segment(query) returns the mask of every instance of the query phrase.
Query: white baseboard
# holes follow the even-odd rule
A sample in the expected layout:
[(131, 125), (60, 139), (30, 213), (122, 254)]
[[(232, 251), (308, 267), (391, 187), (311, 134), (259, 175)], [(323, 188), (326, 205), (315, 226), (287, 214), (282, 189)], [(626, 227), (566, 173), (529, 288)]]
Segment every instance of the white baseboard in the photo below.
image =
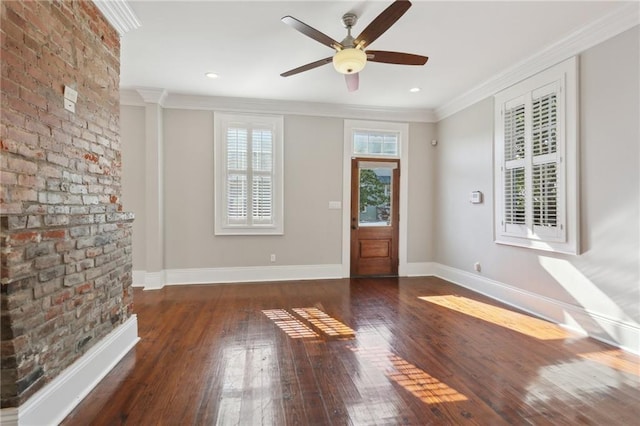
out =
[(50, 425), (59, 424), (78, 404), (135, 345), (139, 341), (136, 315), (132, 315), (127, 321), (114, 330), (58, 376), (35, 394), (19, 407), (15, 408), (7, 408), (0, 410), (0, 424), (8, 426), (39, 425)]
[(160, 289), (166, 285), (211, 284), (282, 281), (297, 280), (332, 279), (342, 278), (342, 266), (338, 264), (329, 264), (327, 265), (298, 265), (276, 266), (248, 267), (208, 268), (172, 269), (154, 273), (143, 271), (134, 271), (134, 281), (136, 287), (143, 285), (145, 290), (151, 290)]
[(583, 307), (570, 304), (533, 293), (472, 273), (436, 263), (434, 266), (433, 275), (487, 296), (536, 316), (550, 321), (577, 332), (588, 335), (596, 339), (621, 348), (635, 354), (640, 354), (640, 327), (635, 324), (588, 310)]
[(437, 265), (432, 262), (414, 262), (410, 263), (407, 263), (404, 271), (400, 271), (400, 275), (410, 277), (425, 276), (429, 276), (434, 275), (435, 265)]
[(145, 287), (145, 283), (146, 271), (140, 270), (136, 270), (132, 271), (132, 286), (135, 287), (140, 287), (144, 288)]

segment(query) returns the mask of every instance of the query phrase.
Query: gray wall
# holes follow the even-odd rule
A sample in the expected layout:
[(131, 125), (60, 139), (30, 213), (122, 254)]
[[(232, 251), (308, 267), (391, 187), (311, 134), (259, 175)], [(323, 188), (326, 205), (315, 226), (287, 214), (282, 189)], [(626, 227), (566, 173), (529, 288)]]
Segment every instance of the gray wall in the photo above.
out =
[(143, 107), (121, 106), (120, 111), (122, 158), (122, 203), (126, 211), (131, 211), (135, 213), (136, 219), (133, 224), (133, 269), (137, 270), (136, 265), (144, 265), (146, 256), (145, 245), (145, 219), (147, 212), (145, 198), (145, 111)]
[[(210, 268), (285, 265), (338, 265), (342, 259), (342, 211), (328, 209), (329, 201), (342, 201), (343, 119), (311, 116), (286, 115), (284, 120), (285, 232), (284, 236), (214, 236), (214, 199), (213, 111), (163, 109), (164, 150), (164, 230), (165, 234), (164, 269)], [(435, 137), (435, 124), (409, 123), (409, 210), (408, 261), (413, 262), (433, 261), (432, 229), (433, 221), (433, 151), (429, 141)], [(134, 236), (134, 270), (145, 271), (145, 193), (144, 142), (145, 138), (144, 107), (122, 106), (123, 180), (125, 190), (123, 204), (136, 213)], [(270, 253), (276, 254), (277, 262), (270, 263)]]
[(435, 167), (436, 149), (431, 145), (431, 141), (436, 139), (436, 123), (409, 123), (409, 137), (410, 141), (408, 157), (409, 161), (409, 173), (408, 180), (409, 184), (408, 207), (408, 234), (407, 259), (408, 263), (432, 262), (435, 258), (435, 239), (433, 235), (434, 225), (435, 203)]
[[(471, 272), (475, 261), (481, 262), (483, 276), (541, 296), (580, 307), (605, 317), (630, 323), (640, 322), (640, 262), (639, 117), (639, 31), (636, 27), (586, 51), (580, 57), (580, 197), (582, 254), (577, 257), (493, 244), (492, 152), (493, 134), (493, 98), (486, 99), (439, 122), (436, 182), (436, 261), (441, 264)], [(467, 201), (471, 190), (481, 190), (485, 195), (485, 203), (473, 206)]]

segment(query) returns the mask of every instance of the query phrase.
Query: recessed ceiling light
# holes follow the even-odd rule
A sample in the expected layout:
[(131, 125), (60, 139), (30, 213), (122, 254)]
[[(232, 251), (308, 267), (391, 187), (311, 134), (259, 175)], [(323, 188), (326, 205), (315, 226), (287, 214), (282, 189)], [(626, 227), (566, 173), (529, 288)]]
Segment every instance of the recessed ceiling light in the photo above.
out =
[(421, 89), (418, 87), (414, 87), (409, 90), (411, 93), (415, 93), (420, 92)]
[(219, 75), (213, 72), (209, 72), (205, 73), (205, 76), (212, 79), (216, 79), (220, 76)]

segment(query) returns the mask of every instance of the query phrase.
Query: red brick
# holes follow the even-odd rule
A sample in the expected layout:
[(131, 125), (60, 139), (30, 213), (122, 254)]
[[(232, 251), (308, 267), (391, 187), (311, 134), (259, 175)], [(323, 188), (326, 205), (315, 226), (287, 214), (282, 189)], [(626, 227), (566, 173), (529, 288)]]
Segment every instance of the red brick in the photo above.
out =
[(9, 190), (9, 201), (37, 201), (38, 197), (37, 191), (33, 189), (20, 187), (10, 187)]
[(87, 282), (85, 283), (75, 287), (75, 290), (76, 294), (84, 294), (89, 292), (92, 290), (92, 286), (91, 283)]
[(12, 234), (8, 237), (10, 241), (15, 242), (33, 241), (32, 242), (40, 241), (40, 235), (38, 232), (32, 231), (28, 231), (26, 232), (21, 232)]
[(61, 316), (63, 312), (63, 306), (57, 305), (51, 308), (46, 312), (45, 317), (44, 316), (46, 322), (54, 318)]
[(18, 181), (18, 175), (14, 173), (3, 170), (0, 170), (0, 182), (3, 186), (12, 185), (16, 185)]
[(38, 142), (38, 135), (28, 132), (16, 127), (7, 127), (7, 138), (14, 141), (22, 144), (26, 144), (32, 146), (37, 146)]
[(2, 32), (9, 38), (18, 42), (23, 40), (24, 34), (24, 30), (22, 26), (16, 25), (16, 23), (11, 21), (7, 19), (2, 19)]
[(4, 101), (3, 99), (3, 109), (8, 108), (16, 112), (21, 113), (27, 116), (37, 116), (37, 108), (33, 105), (19, 98), (15, 97), (15, 98), (11, 97)]
[(17, 173), (32, 174), (36, 174), (38, 170), (38, 166), (35, 162), (15, 157), (16, 158), (10, 157), (8, 160), (8, 170)]
[[(15, 68), (19, 70), (23, 70), (25, 63), (24, 59), (18, 52), (2, 48), (1, 51), (1, 55), (3, 63), (3, 66), (10, 66)], [(15, 95), (15, 93), (10, 86), (7, 93), (11, 95)], [(3, 90), (5, 90), (5, 82), (3, 79)]]
[(67, 300), (71, 298), (71, 292), (67, 290), (68, 291), (65, 291), (60, 294), (55, 295), (51, 297), (51, 301), (52, 305), (60, 305), (64, 303)]
[(7, 7), (5, 11), (5, 15), (4, 17), (8, 22), (13, 23), (17, 26), (21, 28), (25, 28), (27, 24), (26, 20), (20, 15), (23, 14), (23, 8), (12, 7), (12, 8)]
[(34, 133), (45, 136), (51, 136), (52, 132), (52, 129), (38, 120), (30, 119), (26, 119), (24, 127), (28, 132)]
[[(26, 116), (19, 112), (14, 111), (8, 108), (3, 108), (2, 113), (3, 124), (4, 124), (3, 128), (5, 133), (1, 136), (4, 138), (6, 137), (7, 125), (20, 128), (24, 128), (26, 123)], [(3, 85), (3, 91), (4, 89), (4, 83)]]
[(58, 229), (60, 230), (54, 230), (46, 231), (42, 233), (42, 237), (44, 240), (59, 239), (63, 239), (67, 237), (67, 231), (63, 229)]

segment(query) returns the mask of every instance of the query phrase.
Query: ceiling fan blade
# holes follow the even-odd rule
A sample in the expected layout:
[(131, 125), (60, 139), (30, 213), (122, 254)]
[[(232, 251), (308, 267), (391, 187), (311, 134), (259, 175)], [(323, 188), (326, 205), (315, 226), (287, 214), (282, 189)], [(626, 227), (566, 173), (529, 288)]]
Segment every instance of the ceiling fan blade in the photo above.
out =
[(303, 34), (333, 49), (342, 49), (343, 47), (341, 44), (325, 34), (291, 16), (286, 16), (281, 19), (281, 21), (297, 30)]
[(349, 92), (357, 91), (359, 87), (359, 73), (354, 73), (352, 74), (345, 74), (345, 81)]
[(310, 70), (318, 67), (332, 62), (332, 57), (328, 57), (302, 66), (296, 68), (280, 74), (282, 77), (286, 77)]
[(355, 46), (361, 45), (362, 49), (363, 48), (370, 44), (390, 28), (411, 6), (411, 2), (406, 0), (396, 0), (371, 22), (355, 40)]
[(373, 62), (407, 65), (423, 65), (428, 61), (428, 57), (419, 55), (399, 52), (369, 50), (365, 52), (367, 55), (367, 60)]

